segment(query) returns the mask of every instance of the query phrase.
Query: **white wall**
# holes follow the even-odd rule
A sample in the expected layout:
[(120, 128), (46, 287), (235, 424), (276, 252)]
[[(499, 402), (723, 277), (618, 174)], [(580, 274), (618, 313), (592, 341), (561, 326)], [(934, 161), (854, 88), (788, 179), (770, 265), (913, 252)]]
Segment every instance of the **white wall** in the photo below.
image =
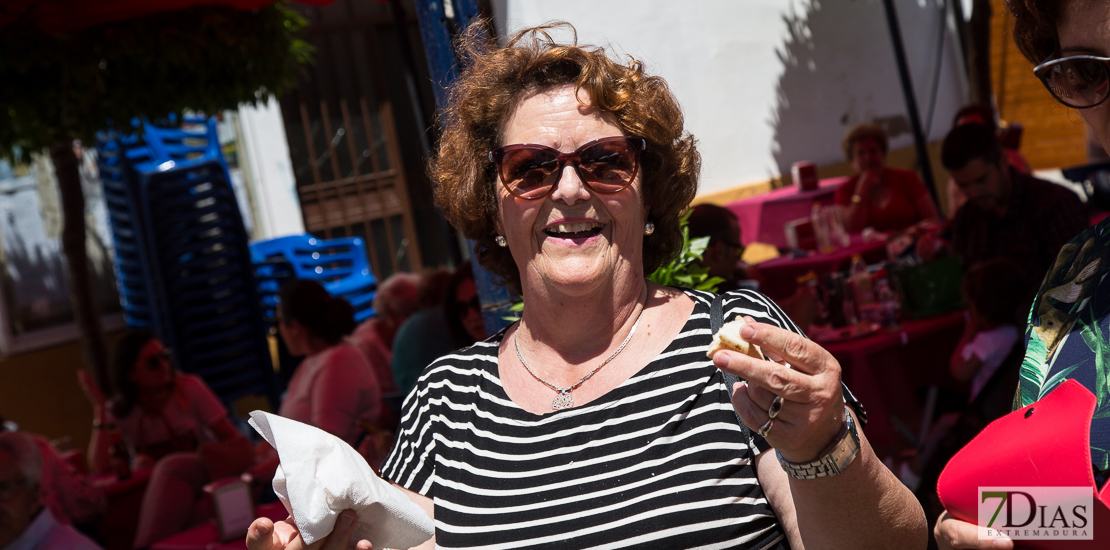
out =
[[(567, 20), (576, 26), (579, 44), (604, 45), (617, 55), (631, 54), (645, 63), (649, 72), (665, 77), (685, 111), (688, 130), (700, 140), (704, 168), (700, 193), (709, 193), (777, 176), (799, 159), (828, 164), (843, 161), (839, 143), (844, 133), (856, 123), (884, 118), (894, 126), (891, 148), (913, 145), (904, 101), (881, 0), (706, 0), (678, 2), (671, 0), (565, 0), (541, 2), (525, 0), (493, 0), (495, 21), (500, 35), (552, 20)], [(896, 0), (921, 118), (926, 118), (932, 89), (940, 16), (937, 0)], [(951, 32), (945, 42), (930, 140), (942, 139), (966, 93), (958, 61), (958, 43)]]
[(266, 104), (259, 107), (244, 105), (240, 107), (239, 111), (243, 148), (242, 155), (245, 159), (250, 175), (246, 180), (250, 187), (258, 226), (253, 234), (259, 239), (269, 239), (281, 236), (305, 233), (303, 219), (295, 186), (295, 182), (279, 103), (272, 95)]

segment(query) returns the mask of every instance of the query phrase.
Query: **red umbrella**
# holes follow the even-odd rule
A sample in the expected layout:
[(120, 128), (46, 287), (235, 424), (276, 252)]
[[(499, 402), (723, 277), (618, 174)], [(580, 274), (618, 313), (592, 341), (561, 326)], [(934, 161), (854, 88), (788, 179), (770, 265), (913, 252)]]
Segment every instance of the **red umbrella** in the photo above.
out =
[[(27, 17), (29, 22), (48, 34), (62, 33), (96, 25), (156, 13), (206, 5), (211, 6), (228, 6), (243, 10), (254, 10), (269, 4), (275, 0), (7, 0), (0, 8), (0, 29), (21, 18)], [(330, 4), (335, 0), (297, 0), (302, 3), (320, 6)]]

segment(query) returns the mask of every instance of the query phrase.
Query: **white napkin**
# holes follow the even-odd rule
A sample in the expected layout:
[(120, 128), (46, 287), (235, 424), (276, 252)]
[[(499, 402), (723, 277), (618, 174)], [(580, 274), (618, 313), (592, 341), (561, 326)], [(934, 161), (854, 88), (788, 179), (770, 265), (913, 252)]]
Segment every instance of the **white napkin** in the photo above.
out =
[(249, 422), (277, 452), (280, 460), (273, 482), (273, 489), (292, 517), (305, 543), (311, 544), (332, 532), (339, 512), (352, 508), (357, 514), (357, 521), (352, 541), (367, 539), (377, 548), (408, 548), (426, 542), (434, 533), (434, 523), (422, 509), (389, 483), (379, 478), (361, 455), (343, 440), (315, 427), (262, 411), (253, 411)]

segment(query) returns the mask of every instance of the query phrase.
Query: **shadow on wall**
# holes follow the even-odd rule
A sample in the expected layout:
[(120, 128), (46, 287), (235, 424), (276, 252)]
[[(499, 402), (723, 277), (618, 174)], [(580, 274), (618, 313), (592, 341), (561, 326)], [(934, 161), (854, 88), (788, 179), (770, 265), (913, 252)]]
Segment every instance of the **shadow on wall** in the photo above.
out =
[[(69, 299), (68, 277), (57, 228), (48, 228), (48, 221), (56, 217), (60, 224), (60, 213), (51, 211), (57, 204), (42, 197), (34, 169), (27, 176), (15, 177), (10, 168), (0, 171), (0, 298), (6, 303), (13, 336), (72, 322), (72, 311)], [(86, 215), (87, 226), (86, 245), (89, 256), (93, 287), (102, 314), (121, 310), (112, 270), (111, 253), (99, 239), (93, 214)], [(56, 181), (50, 180), (50, 185), (56, 187)]]
[[(911, 126), (905, 113), (905, 105), (882, 2), (874, 0), (824, 2), (814, 0), (792, 4), (782, 17), (786, 29), (782, 46), (775, 51), (784, 68), (776, 87), (776, 105), (768, 123), (775, 129), (772, 152), (781, 175), (788, 176), (793, 162), (810, 159), (819, 165), (843, 162), (839, 139), (853, 126), (863, 122), (874, 122), (888, 130), (892, 149), (912, 144)], [(942, 78), (937, 63), (943, 63), (950, 71), (952, 52), (935, 53), (943, 4), (933, 1), (896, 2), (903, 28), (904, 41), (912, 70), (921, 117), (925, 119), (932, 103), (937, 107), (933, 114), (934, 125), (950, 119), (953, 101), (958, 106), (960, 94), (946, 73)], [(933, 84), (938, 77), (947, 85), (937, 97)]]

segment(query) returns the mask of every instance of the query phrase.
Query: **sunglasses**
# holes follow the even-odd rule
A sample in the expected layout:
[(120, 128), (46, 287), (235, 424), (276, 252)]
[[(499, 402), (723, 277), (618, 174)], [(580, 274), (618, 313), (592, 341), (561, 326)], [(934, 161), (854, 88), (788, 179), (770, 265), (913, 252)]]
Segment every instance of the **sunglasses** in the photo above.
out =
[(472, 310), (481, 313), (481, 304), (478, 296), (476, 295), (468, 301), (457, 301), (455, 302), (458, 309), (460, 311)]
[(495, 163), (502, 185), (516, 197), (529, 200), (542, 199), (554, 192), (564, 166), (570, 164), (582, 182), (592, 191), (603, 194), (613, 194), (626, 189), (633, 181), (637, 172), (640, 159), (640, 152), (646, 148), (646, 140), (642, 138), (619, 136), (595, 140), (585, 144), (573, 152), (563, 153), (551, 147), (533, 144), (517, 144), (500, 147), (489, 152), (489, 159)]
[(1034, 68), (1034, 73), (1042, 82), (1057, 101), (1071, 108), (1082, 109), (1096, 106), (1105, 101), (1110, 93), (1110, 58), (1087, 55), (1075, 55), (1056, 59), (1049, 59)]
[(172, 367), (173, 365), (173, 356), (172, 351), (168, 348), (164, 348), (158, 353), (147, 358), (147, 367), (152, 370), (157, 370), (162, 368), (163, 364), (166, 364)]

